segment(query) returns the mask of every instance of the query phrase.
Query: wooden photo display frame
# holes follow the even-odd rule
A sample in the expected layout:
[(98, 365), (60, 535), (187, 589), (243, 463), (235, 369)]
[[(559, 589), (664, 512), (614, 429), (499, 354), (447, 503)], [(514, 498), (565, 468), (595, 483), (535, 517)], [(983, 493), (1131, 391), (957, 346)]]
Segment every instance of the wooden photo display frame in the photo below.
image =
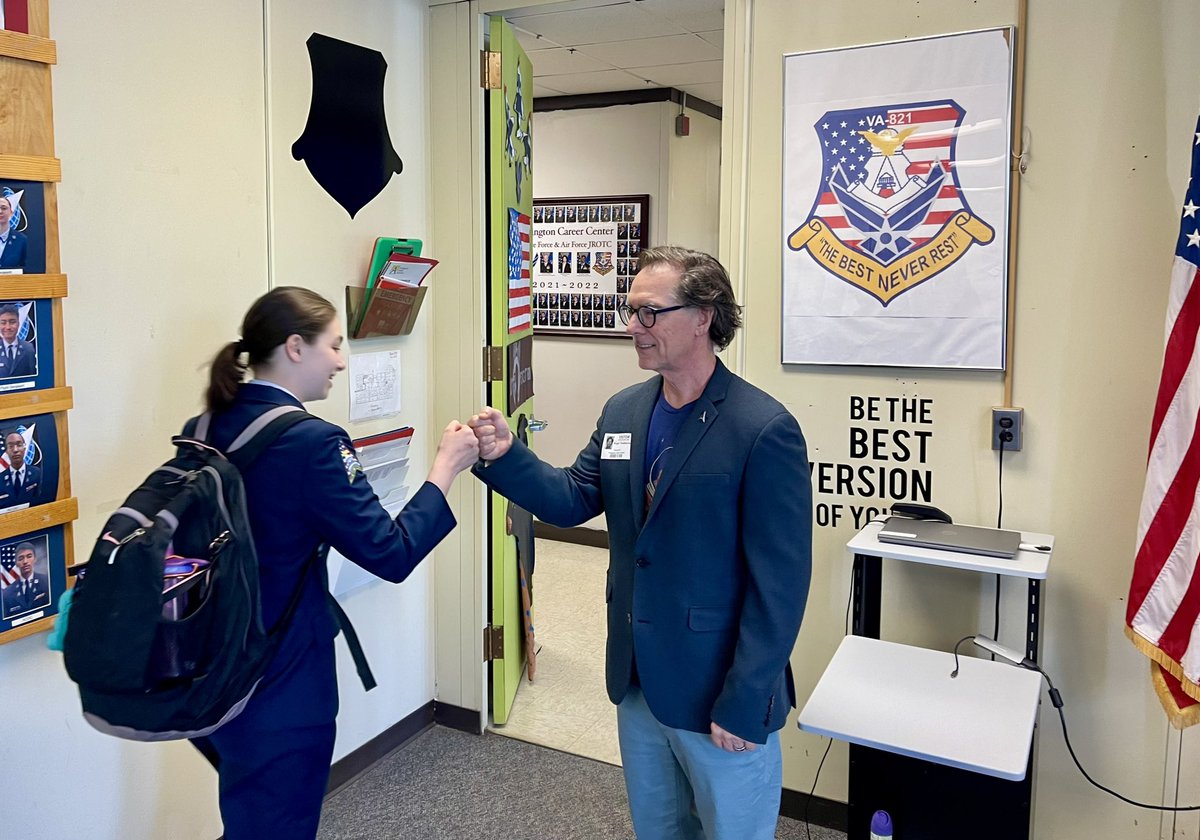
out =
[[(7, 118), (0, 122), (0, 193), (18, 193), (22, 217), (10, 230), (23, 236), (23, 265), (2, 265), (16, 260), (14, 250), (6, 261), (0, 251), (0, 322), (6, 303), (17, 311), (17, 329), (33, 353), (33, 374), (25, 362), (17, 368), (17, 352), (0, 373), (0, 432), (15, 434), (13, 456), (27, 462), (27, 472), (0, 493), (0, 599), (0, 644), (49, 629), (57, 612), (58, 599), (68, 586), (67, 570), (73, 564), (73, 522), (78, 518), (78, 503), (71, 493), (67, 412), (73, 407), (73, 392), (66, 382), (62, 300), (67, 294), (67, 277), (61, 273), (56, 187), (61, 178), (61, 162), (55, 157), (51, 68), (57, 61), (57, 47), (49, 37), (49, 0), (17, 0), (25, 12), (24, 31), (0, 28), (0, 83), (13, 94), (7, 101)], [(40, 584), (32, 585), (19, 602), (15, 588), (24, 570), (17, 554), (29, 555), (21, 546), (32, 546), (34, 574), (45, 576), (45, 593)], [(20, 494), (36, 490), (36, 498), (19, 498)], [(36, 477), (36, 488), (27, 486), (31, 477)], [(15, 7), (5, 0), (6, 13)]]
[(638, 253), (648, 246), (649, 195), (628, 195), (624, 196), (535, 198), (532, 221), (533, 251), (531, 266), (535, 334), (585, 335), (627, 338), (616, 309), (625, 301), (633, 276), (637, 274)]

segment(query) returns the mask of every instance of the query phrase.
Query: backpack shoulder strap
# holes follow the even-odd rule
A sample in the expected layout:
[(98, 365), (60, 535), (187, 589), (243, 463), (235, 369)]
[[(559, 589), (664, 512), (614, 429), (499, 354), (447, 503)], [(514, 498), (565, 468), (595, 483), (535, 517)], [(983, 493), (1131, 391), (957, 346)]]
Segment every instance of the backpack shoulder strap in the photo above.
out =
[(298, 406), (283, 405), (271, 409), (258, 416), (245, 427), (225, 450), (225, 455), (239, 470), (243, 470), (255, 460), (287, 430), (298, 423), (315, 418)]

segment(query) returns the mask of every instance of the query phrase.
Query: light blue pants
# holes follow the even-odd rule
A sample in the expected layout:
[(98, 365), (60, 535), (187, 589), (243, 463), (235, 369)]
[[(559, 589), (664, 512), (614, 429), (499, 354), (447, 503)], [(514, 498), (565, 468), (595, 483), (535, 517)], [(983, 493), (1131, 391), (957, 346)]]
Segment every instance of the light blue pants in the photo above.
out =
[(714, 745), (709, 735), (664, 726), (653, 717), (639, 688), (631, 687), (618, 709), (618, 736), (633, 824), (638, 840), (773, 840), (778, 820), (782, 781), (782, 761), (778, 733), (771, 733), (766, 744), (752, 751), (728, 752)]

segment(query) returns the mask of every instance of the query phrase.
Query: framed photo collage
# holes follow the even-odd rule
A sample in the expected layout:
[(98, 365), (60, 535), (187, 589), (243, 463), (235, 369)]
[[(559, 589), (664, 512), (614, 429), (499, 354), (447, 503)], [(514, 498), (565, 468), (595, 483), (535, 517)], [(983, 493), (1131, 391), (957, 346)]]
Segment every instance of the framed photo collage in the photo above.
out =
[(532, 273), (534, 330), (539, 334), (576, 334), (625, 337), (624, 326), (617, 315), (617, 307), (624, 303), (637, 268), (640, 251), (648, 245), (649, 195), (535, 199), (532, 222), (533, 253)]

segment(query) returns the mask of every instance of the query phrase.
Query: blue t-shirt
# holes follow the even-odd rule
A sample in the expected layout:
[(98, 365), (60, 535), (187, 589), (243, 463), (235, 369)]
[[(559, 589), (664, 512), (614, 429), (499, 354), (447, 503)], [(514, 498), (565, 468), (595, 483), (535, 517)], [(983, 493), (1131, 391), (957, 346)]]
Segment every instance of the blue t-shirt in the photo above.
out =
[(691, 411), (695, 401), (689, 403), (677, 408), (670, 406), (661, 390), (649, 423), (644, 466), (643, 464), (646, 492), (644, 504), (648, 510), (654, 491), (663, 473), (678, 433)]

